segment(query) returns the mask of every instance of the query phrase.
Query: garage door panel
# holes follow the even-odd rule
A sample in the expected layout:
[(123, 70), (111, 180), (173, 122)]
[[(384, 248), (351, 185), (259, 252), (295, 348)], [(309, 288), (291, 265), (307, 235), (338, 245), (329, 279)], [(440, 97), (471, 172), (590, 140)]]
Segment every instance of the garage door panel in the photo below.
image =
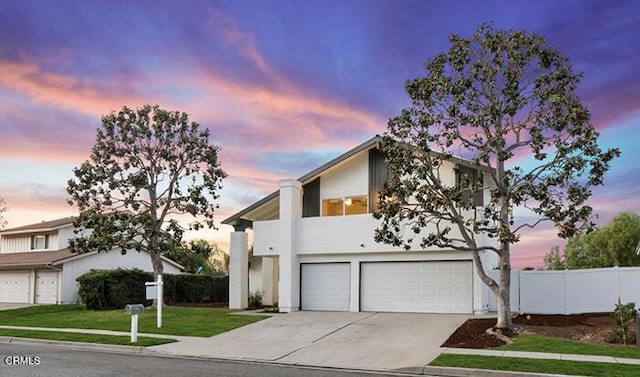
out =
[(21, 303), (29, 303), (31, 302), (29, 294), (30, 283), (30, 275), (29, 271), (2, 271), (0, 274), (0, 302)]
[(36, 271), (36, 303), (41, 304), (53, 304), (57, 303), (57, 296), (58, 286), (57, 282), (58, 276), (58, 271)]
[(350, 263), (314, 263), (314, 264), (301, 264), (301, 310), (334, 311), (349, 311), (350, 307)]
[(472, 313), (472, 292), (471, 261), (432, 261), (430, 262), (367, 262), (361, 264), (361, 310), (366, 311), (456, 313)]

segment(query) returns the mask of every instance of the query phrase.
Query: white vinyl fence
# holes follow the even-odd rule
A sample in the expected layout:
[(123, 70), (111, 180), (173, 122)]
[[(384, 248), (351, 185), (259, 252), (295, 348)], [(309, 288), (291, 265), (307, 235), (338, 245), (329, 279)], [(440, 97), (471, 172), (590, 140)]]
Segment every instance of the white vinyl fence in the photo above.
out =
[[(640, 267), (608, 268), (554, 271), (512, 271), (511, 277), (511, 312), (538, 314), (567, 314), (609, 312), (613, 311), (619, 298), (622, 303), (635, 302), (637, 307), (640, 303)], [(497, 308), (495, 298), (491, 293), (490, 310), (494, 312)], [(499, 271), (492, 271), (491, 275), (494, 279), (498, 279)]]

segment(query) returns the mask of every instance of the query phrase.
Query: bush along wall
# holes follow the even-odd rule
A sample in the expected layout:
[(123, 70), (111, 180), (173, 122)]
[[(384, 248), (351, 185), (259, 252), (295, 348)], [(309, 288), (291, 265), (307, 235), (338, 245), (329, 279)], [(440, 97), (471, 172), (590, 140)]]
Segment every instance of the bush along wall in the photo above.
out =
[[(145, 282), (154, 281), (153, 273), (135, 269), (125, 269), (121, 269), (90, 272), (75, 279), (80, 283), (79, 292), (80, 300), (89, 309), (99, 310), (112, 309), (122, 309), (127, 303), (142, 303), (149, 306), (152, 301), (146, 299)], [(164, 300), (166, 304), (179, 303), (198, 303), (207, 302), (224, 303), (228, 302), (228, 276), (197, 275), (189, 274), (163, 274), (164, 288)]]

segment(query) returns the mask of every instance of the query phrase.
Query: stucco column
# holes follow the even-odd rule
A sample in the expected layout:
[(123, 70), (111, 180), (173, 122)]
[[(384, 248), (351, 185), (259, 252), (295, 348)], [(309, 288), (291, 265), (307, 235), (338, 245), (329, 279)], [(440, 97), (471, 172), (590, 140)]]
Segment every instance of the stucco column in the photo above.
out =
[(273, 303), (277, 301), (277, 292), (274, 290), (277, 290), (277, 284), (275, 284), (277, 277), (276, 275), (278, 267), (276, 263), (276, 258), (272, 257), (262, 257), (262, 270), (261, 272), (263, 296), (262, 297), (262, 301), (264, 305), (273, 305)]
[(229, 285), (229, 309), (243, 309), (248, 307), (248, 235), (241, 226), (234, 226), (235, 231), (231, 232), (230, 241)]
[(280, 250), (278, 250), (280, 271), (279, 294), (279, 307), (281, 312), (290, 312), (299, 310), (300, 306), (300, 270), (296, 249), (296, 227), (297, 223), (302, 216), (302, 184), (296, 180), (280, 180), (279, 205), (279, 224)]

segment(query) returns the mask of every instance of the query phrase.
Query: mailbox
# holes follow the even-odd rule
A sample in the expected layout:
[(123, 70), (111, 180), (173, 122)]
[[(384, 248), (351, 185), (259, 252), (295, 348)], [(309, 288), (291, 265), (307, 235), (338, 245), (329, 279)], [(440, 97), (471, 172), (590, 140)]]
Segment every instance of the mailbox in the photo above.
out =
[(126, 304), (124, 310), (126, 314), (135, 315), (142, 313), (144, 309), (144, 305), (142, 304)]

